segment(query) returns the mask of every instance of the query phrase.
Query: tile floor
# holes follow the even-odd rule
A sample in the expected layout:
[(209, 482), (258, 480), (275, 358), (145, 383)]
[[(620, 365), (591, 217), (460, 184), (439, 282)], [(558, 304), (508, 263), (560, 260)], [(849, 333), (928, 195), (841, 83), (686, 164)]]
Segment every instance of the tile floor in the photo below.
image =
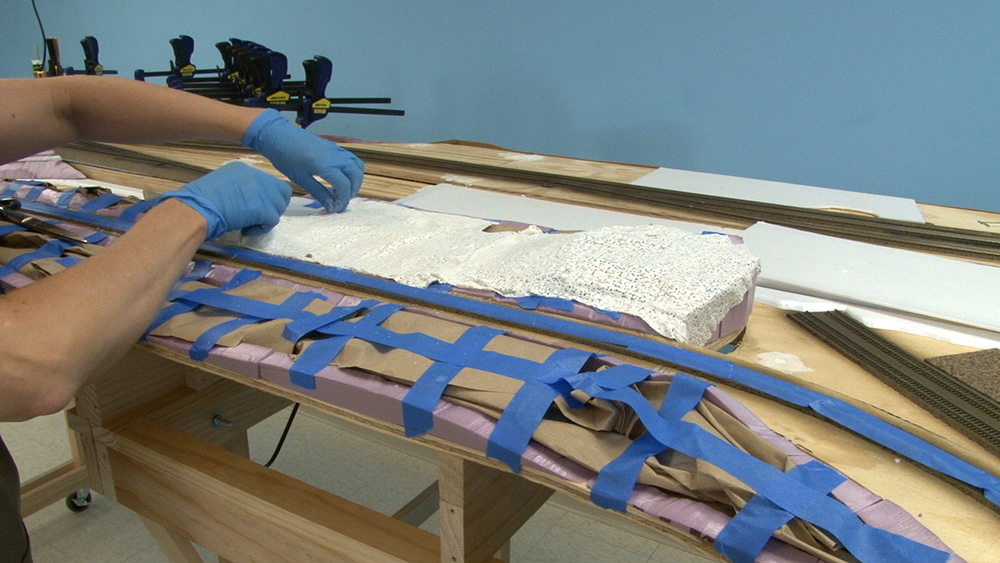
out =
[[(301, 409), (274, 469), (389, 515), (393, 513), (435, 480), (435, 464), (427, 451), (398, 439), (366, 432), (306, 409)], [(520, 563), (593, 562), (638, 563), (699, 563), (711, 560), (664, 542), (651, 533), (614, 517), (609, 518), (592, 506), (557, 494), (512, 538), (511, 560)], [(95, 495), (94, 503), (84, 512), (74, 514), (59, 502), (27, 518), (36, 563), (163, 563), (167, 562), (136, 515), (106, 498)], [(65, 423), (61, 414), (21, 423), (0, 423), (0, 432), (18, 464), (24, 481), (70, 459)], [(288, 416), (288, 409), (252, 428), (249, 435), (252, 460), (262, 463), (270, 456)], [(438, 522), (436, 514), (421, 526), (437, 534)], [(383, 475), (380, 486), (374, 485), (369, 477), (376, 470)], [(199, 550), (206, 561), (215, 563), (218, 559), (206, 550)]]

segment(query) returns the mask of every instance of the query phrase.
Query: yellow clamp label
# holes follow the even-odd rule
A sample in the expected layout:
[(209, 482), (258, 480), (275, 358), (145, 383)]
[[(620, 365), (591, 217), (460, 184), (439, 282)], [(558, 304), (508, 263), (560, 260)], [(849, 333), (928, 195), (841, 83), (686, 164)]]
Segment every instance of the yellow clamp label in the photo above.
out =
[(192, 77), (196, 69), (194, 65), (189, 64), (179, 70), (181, 76), (186, 77)]
[(326, 114), (328, 109), (331, 105), (330, 101), (325, 98), (318, 100), (312, 104), (312, 108), (314, 113), (319, 114)]
[(272, 103), (282, 103), (286, 102), (290, 99), (290, 95), (283, 91), (278, 91), (266, 97), (266, 101)]

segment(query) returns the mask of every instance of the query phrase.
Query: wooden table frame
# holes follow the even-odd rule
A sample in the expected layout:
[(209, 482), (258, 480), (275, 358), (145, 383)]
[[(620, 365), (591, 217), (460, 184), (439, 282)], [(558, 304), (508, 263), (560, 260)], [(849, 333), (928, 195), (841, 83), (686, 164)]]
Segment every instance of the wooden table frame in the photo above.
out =
[[(67, 412), (68, 425), (78, 438), (80, 461), (71, 472), (75, 477), (71, 487), (49, 495), (54, 501), (83, 484), (138, 513), (170, 562), (201, 563), (192, 541), (218, 554), (221, 561), (437, 561), (452, 563), (509, 559), (509, 540), (557, 489), (583, 499), (587, 491), (528, 468), (517, 476), (482, 454), (430, 437), (416, 440), (438, 452), (438, 481), (390, 517), (249, 461), (246, 430), (298, 400), (323, 412), (386, 433), (402, 436), (402, 428), (342, 410), (263, 380), (249, 378), (191, 360), (169, 349), (140, 344), (114, 365), (100, 372), (76, 397), (76, 406)], [(416, 527), (437, 510), (440, 514), (440, 537)], [(682, 542), (709, 556), (718, 557), (708, 544), (693, 539)], [(212, 425), (212, 418), (220, 412), (231, 425)], [(56, 480), (50, 477), (49, 486), (54, 492)]]

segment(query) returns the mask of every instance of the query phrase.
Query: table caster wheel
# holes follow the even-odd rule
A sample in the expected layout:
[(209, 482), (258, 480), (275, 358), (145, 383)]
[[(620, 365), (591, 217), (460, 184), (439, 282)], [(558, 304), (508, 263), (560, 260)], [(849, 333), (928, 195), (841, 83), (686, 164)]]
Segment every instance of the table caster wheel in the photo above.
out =
[[(78, 513), (88, 509), (92, 501), (92, 494), (88, 491), (79, 491), (68, 496), (65, 501), (67, 508), (74, 513)], [(81, 493), (86, 493), (85, 496)]]

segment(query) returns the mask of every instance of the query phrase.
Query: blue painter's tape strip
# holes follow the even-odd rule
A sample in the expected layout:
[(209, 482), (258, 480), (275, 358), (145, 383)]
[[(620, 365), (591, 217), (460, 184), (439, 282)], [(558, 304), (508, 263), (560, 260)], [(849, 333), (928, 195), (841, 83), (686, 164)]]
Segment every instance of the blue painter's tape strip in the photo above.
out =
[(379, 303), (370, 299), (356, 305), (335, 307), (329, 312), (321, 315), (303, 316), (297, 318), (285, 326), (282, 336), (290, 342), (296, 342), (311, 332), (319, 330), (328, 325), (341, 321), (354, 315), (359, 311), (368, 308), (373, 307)]
[(230, 278), (231, 279), (219, 287), (220, 291), (227, 291), (243, 285), (259, 278), (263, 273), (259, 270), (248, 269), (240, 270)]
[(702, 398), (706, 389), (710, 387), (709, 383), (678, 372), (674, 377), (662, 404), (658, 411), (659, 416), (668, 420), (680, 420), (689, 412), (695, 409)]
[(249, 317), (240, 317), (238, 318), (229, 320), (219, 324), (203, 332), (195, 341), (189, 351), (189, 356), (193, 359), (199, 361), (205, 360), (208, 356), (210, 350), (214, 347), (218, 340), (230, 333), (244, 326), (258, 322), (260, 319)]
[(31, 188), (22, 198), (31, 201), (36, 201), (46, 189), (44, 185), (36, 185)]
[[(685, 369), (700, 371), (752, 388), (785, 402), (800, 406), (807, 406), (825, 396), (727, 362), (646, 339), (562, 318), (555, 318), (497, 304), (479, 301), (452, 294), (443, 294), (370, 277), (337, 268), (331, 268), (215, 243), (207, 243), (201, 248), (219, 255), (294, 271), (332, 281), (352, 284), (404, 298), (464, 311), (500, 321), (516, 323), (628, 349), (656, 360)], [(928, 443), (918, 440), (919, 446), (907, 449), (907, 458), (984, 491), (987, 499), (1000, 507), (1000, 479)], [(121, 231), (128, 230), (130, 222), (35, 204), (26, 203), (25, 208), (36, 206), (50, 215)], [(879, 441), (891, 425), (869, 415), (858, 424), (852, 426), (852, 430), (895, 451), (896, 444)], [(848, 421), (837, 418), (844, 414), (843, 408), (850, 410), (849, 419), (866, 413), (844, 403), (841, 409), (830, 409), (823, 415), (843, 426)]]
[(575, 304), (573, 300), (559, 298), (538, 296), (533, 295), (519, 298), (515, 300), (521, 308), (533, 310), (540, 306), (546, 306), (555, 310), (572, 311)]
[[(253, 314), (252, 308), (245, 307), (245, 303), (242, 304), (244, 309), (251, 310), (243, 316), (219, 324), (207, 330), (198, 337), (189, 351), (189, 355), (192, 359), (201, 361), (207, 358), (211, 349), (215, 346), (219, 339), (242, 327), (259, 322), (266, 319), (288, 318), (294, 315), (318, 297), (323, 297), (314, 292), (298, 292), (291, 295), (280, 305), (272, 305), (251, 300), (244, 300), (268, 306), (260, 309), (271, 313), (275, 308), (283, 310), (278, 316), (270, 317)], [(190, 294), (206, 291), (228, 297), (233, 297), (216, 290), (196, 290)]]
[(402, 407), (404, 430), (407, 437), (414, 437), (424, 434), (433, 428), (433, 411), (443, 394), (446, 387), (468, 362), (469, 356), (480, 351), (497, 336), (502, 335), (503, 331), (483, 326), (476, 326), (465, 331), (452, 346), (453, 359), (448, 362), (440, 361), (434, 363), (417, 379), (404, 397)]
[(555, 374), (567, 377), (578, 374), (593, 354), (580, 350), (568, 348), (555, 351), (527, 380), (516, 393), (503, 412), (488, 440), (486, 452), (487, 456), (500, 460), (515, 472), (519, 472), (521, 456), (542, 419), (559, 392), (551, 386), (537, 381), (538, 376)]
[(437, 293), (447, 293), (453, 289), (453, 285), (437, 282), (433, 282), (424, 289)]
[[(768, 541), (780, 527), (786, 524), (793, 518), (792, 514), (782, 509), (761, 495), (755, 495), (716, 537), (714, 547), (722, 554), (735, 563), (752, 563), (763, 549)], [(811, 461), (805, 464), (794, 467), (785, 473), (788, 477), (793, 478), (822, 493), (827, 494), (847, 479), (831, 468), (816, 461)]]
[(664, 451), (666, 447), (651, 434), (647, 433), (632, 442), (624, 452), (601, 469), (591, 491), (590, 498), (593, 503), (600, 507), (624, 513), (627, 507), (627, 503), (634, 489), (646, 459)]
[(486, 451), (487, 457), (497, 459), (504, 463), (515, 473), (520, 471), (521, 457), (529, 442), (531, 437), (554, 400), (558, 395), (557, 391), (548, 386), (528, 381), (517, 392), (504, 410), (489, 438)]
[(0, 197), (7, 198), (12, 198), (16, 197), (16, 193), (23, 184), (16, 182), (11, 182), (7, 184), (2, 193), (0, 193)]
[(343, 331), (336, 333), (336, 337), (317, 341), (308, 346), (299, 356), (290, 370), (290, 381), (297, 386), (307, 389), (315, 389), (315, 374), (329, 365), (343, 349), (356, 332), (364, 332), (378, 328), (377, 325), (396, 312), (402, 309), (403, 305), (389, 304), (384, 304), (373, 308), (363, 317), (355, 322), (336, 322), (324, 327), (323, 333), (331, 334), (335, 327), (344, 327)]
[(457, 365), (440, 362), (435, 362), (416, 380), (404, 397), (401, 405), (405, 437), (411, 438), (420, 436), (430, 431), (433, 427), (433, 411), (447, 386), (463, 368)]
[(618, 319), (622, 315), (619, 312), (603, 310), (604, 309), (592, 308), (597, 312), (606, 316), (614, 320)]
[(181, 303), (175, 302), (160, 309), (146, 330), (147, 334), (153, 331), (174, 317), (181, 314), (189, 312), (195, 309), (199, 305), (192, 303)]
[[(169, 305), (161, 308), (147, 329), (146, 334), (151, 332), (177, 315), (189, 312), (197, 308), (200, 304), (192, 302), (178, 302), (177, 300), (191, 292), (179, 290), (174, 290), (168, 296), (166, 301), (175, 301)], [(244, 269), (239, 271), (227, 282), (215, 290), (218, 291), (226, 291), (240, 286), (256, 279), (262, 274), (260, 270)]]
[(97, 244), (109, 237), (104, 232), (96, 231), (92, 233), (83, 237), (85, 241), (91, 244)]
[(316, 299), (325, 299), (321, 294), (314, 292), (302, 292), (294, 294), (289, 298), (308, 300), (305, 305), (295, 308), (284, 304), (276, 305), (239, 296), (224, 293), (216, 289), (197, 289), (178, 297), (177, 300), (204, 305), (225, 310), (239, 315), (250, 316), (260, 319), (270, 319), (293, 318), (299, 314), (304, 306)]
[(57, 207), (64, 208), (68, 208), (77, 192), (77, 190), (73, 189), (62, 192), (57, 199), (55, 203)]
[(36, 250), (19, 255), (9, 260), (4, 266), (0, 267), (0, 277), (16, 272), (31, 262), (46, 258), (55, 258), (61, 256), (65, 250), (74, 245), (63, 240), (53, 240), (47, 242)]
[(71, 255), (69, 255), (54, 261), (58, 264), (67, 268), (77, 264), (83, 261), (82, 257)]
[(0, 225), (0, 237), (16, 232), (24, 231), (27, 230), (19, 225), (11, 224), (6, 224), (4, 225)]
[(125, 197), (111, 193), (107, 193), (101, 195), (94, 199), (89, 201), (81, 206), (79, 210), (83, 212), (90, 213), (107, 208), (120, 202)]
[[(595, 373), (592, 376), (594, 382), (602, 388), (607, 390), (620, 389), (646, 380), (655, 371), (630, 364), (623, 364), (621, 365), (613, 366)], [(674, 384), (668, 389), (675, 389)]]
[(179, 281), (181, 284), (202, 279), (210, 273), (213, 265), (212, 262), (205, 260), (194, 260), (192, 267), (191, 272), (181, 277)]
[(134, 222), (137, 220), (139, 215), (147, 211), (156, 205), (161, 201), (161, 198), (152, 198), (135, 203), (126, 209), (121, 213), (120, 217), (121, 221)]
[(340, 336), (317, 341), (308, 346), (299, 356), (289, 371), (291, 383), (299, 387), (312, 390), (316, 388), (315, 375), (321, 370), (329, 365), (343, 349), (351, 338), (350, 336)]
[[(600, 507), (625, 513), (629, 498), (634, 488), (646, 459), (659, 454), (668, 448), (649, 432), (636, 440), (620, 455), (600, 471), (591, 493), (591, 500)], [(674, 377), (658, 412), (659, 416), (669, 420), (679, 420), (698, 405), (709, 383), (678, 373)], [(609, 391), (626, 388), (640, 374), (636, 373), (630, 377), (615, 377), (612, 386), (597, 379), (615, 369), (635, 366), (622, 365), (593, 374), (594, 383)]]
[(828, 531), (842, 543), (850, 553), (862, 561), (873, 563), (885, 563), (909, 561), (944, 562), (949, 558), (944, 552), (883, 530), (867, 526), (846, 506), (793, 479), (788, 479), (784, 473), (713, 435), (695, 424), (662, 418), (654, 411), (645, 398), (630, 388), (613, 391), (603, 391), (593, 382), (581, 381), (578, 387), (594, 397), (623, 402), (634, 410), (649, 432), (661, 443), (686, 455), (709, 462), (732, 475), (781, 508)]

